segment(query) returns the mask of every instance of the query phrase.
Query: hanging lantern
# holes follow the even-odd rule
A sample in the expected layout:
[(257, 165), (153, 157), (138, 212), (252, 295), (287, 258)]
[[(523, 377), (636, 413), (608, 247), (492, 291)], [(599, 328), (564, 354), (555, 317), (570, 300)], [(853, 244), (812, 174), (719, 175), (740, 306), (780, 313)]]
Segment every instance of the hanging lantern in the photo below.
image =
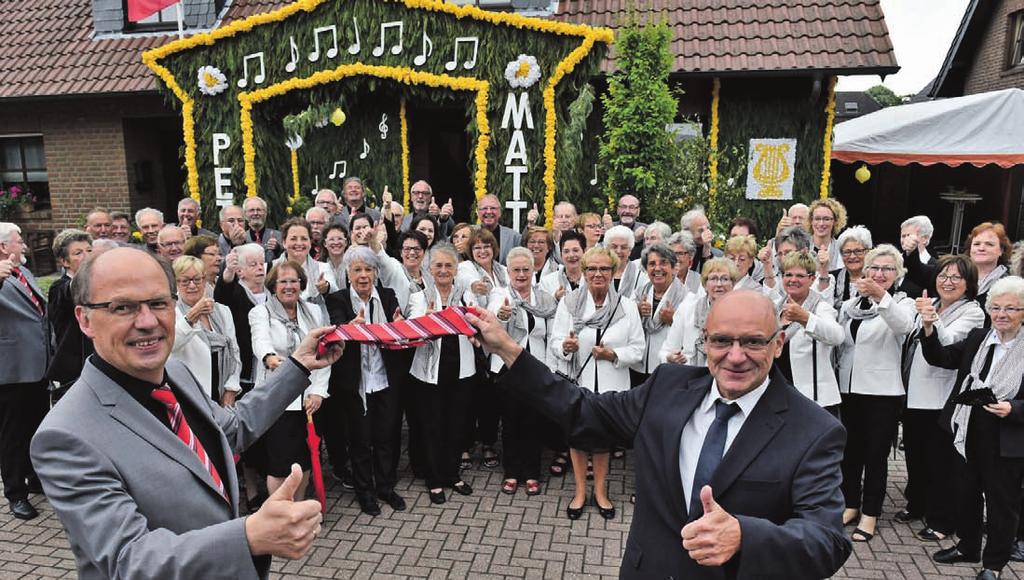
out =
[(854, 176), (857, 181), (862, 184), (866, 183), (871, 177), (871, 173), (866, 164), (863, 164), (855, 171)]
[(330, 122), (336, 126), (340, 127), (341, 125), (345, 123), (347, 117), (340, 107), (334, 110), (330, 116)]

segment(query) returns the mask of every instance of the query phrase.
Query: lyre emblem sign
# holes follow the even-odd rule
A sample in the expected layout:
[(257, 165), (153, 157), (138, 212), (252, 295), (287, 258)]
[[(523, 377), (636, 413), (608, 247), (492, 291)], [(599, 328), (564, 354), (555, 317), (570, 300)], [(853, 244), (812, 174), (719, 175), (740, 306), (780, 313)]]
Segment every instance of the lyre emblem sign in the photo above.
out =
[(789, 143), (756, 143), (755, 148), (757, 158), (753, 167), (753, 177), (761, 187), (757, 198), (766, 199), (778, 199), (783, 197), (783, 191), (780, 185), (790, 177), (791, 170), (786, 158), (791, 146)]

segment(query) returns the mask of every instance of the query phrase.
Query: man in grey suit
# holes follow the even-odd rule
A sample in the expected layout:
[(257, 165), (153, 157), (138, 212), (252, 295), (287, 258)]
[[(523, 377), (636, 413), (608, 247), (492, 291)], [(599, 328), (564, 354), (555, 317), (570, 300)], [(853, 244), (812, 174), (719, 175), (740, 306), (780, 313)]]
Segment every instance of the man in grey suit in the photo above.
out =
[(38, 485), (29, 460), (29, 440), (45, 414), (48, 406), (45, 374), (49, 361), (50, 334), (46, 316), (44, 295), (30, 272), (22, 267), (25, 246), (18, 226), (8, 222), (0, 222), (0, 360), (4, 361), (0, 366), (0, 473), (11, 513), (17, 518), (27, 520), (39, 515), (28, 499), (29, 491), (38, 491)]
[(493, 234), (499, 245), (499, 262), (505, 264), (506, 257), (511, 249), (521, 245), (521, 234), (499, 223), (501, 214), (501, 204), (497, 197), (491, 193), (480, 199), (477, 206), (477, 211), (479, 223)]
[(309, 384), (309, 371), (331, 365), (342, 352), (334, 348), (321, 360), (316, 353), (317, 340), (330, 330), (326, 327), (312, 331), (268, 382), (231, 407), (219, 407), (208, 398), (209, 385), (201, 385), (183, 364), (167, 361), (173, 345), (175, 320), (175, 277), (167, 264), (133, 248), (118, 248), (86, 261), (73, 281), (77, 323), (96, 346), (79, 379), (45, 419), (32, 440), (31, 456), (44, 488), (69, 537), (80, 578), (266, 578), (272, 555), (297, 559), (307, 551), (320, 528), (320, 504), (314, 501), (293, 501), (302, 475), (296, 464), (283, 486), (254, 514), (240, 519), (238, 484), (232, 458), (256, 440)]
[(401, 232), (409, 231), (412, 220), (424, 216), (432, 217), (438, 222), (439, 230), (436, 234), (437, 239), (447, 240), (450, 236), (455, 224), (452, 218), (454, 208), (450, 197), (444, 204), (439, 206), (436, 202), (432, 188), (426, 180), (419, 180), (412, 185), (410, 191), (410, 203), (412, 210), (403, 220), (400, 228)]
[(351, 176), (346, 178), (343, 182), (343, 193), (342, 191), (343, 202), (338, 213), (335, 217), (335, 222), (344, 226), (350, 230), (350, 220), (353, 215), (361, 213), (369, 215), (375, 224), (379, 223), (381, 216), (380, 211), (375, 208), (371, 208), (366, 205), (365, 192), (361, 179), (355, 176)]

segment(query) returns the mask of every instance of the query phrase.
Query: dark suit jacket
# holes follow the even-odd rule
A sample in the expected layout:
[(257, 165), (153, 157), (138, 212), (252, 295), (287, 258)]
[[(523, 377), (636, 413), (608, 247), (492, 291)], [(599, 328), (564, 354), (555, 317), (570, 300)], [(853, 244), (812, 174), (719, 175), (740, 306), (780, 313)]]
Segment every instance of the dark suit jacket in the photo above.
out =
[(254, 379), (253, 372), (254, 358), (252, 344), (252, 334), (248, 316), (250, 311), (255, 305), (249, 298), (237, 275), (232, 282), (225, 282), (222, 277), (218, 277), (213, 297), (216, 302), (227, 306), (231, 313), (235, 329), (235, 336), (237, 340), (242, 367), (240, 376), (242, 381), (252, 383)]
[(52, 328), (56, 349), (47, 370), (46, 378), (66, 386), (78, 378), (88, 356), (93, 353), (92, 340), (83, 335), (74, 314), (74, 306), (71, 294), (71, 279), (66, 274), (51, 285), (49, 290), (47, 316)]
[(938, 259), (931, 255), (928, 264), (922, 264), (916, 251), (909, 253), (903, 253), (904, 265), (907, 271), (898, 289), (904, 292), (911, 298), (921, 297), (923, 290), (927, 290), (930, 296), (937, 296), (935, 285)]
[[(329, 384), (329, 393), (333, 394), (347, 391), (355, 393), (359, 392), (361, 376), (361, 348), (346, 348), (341, 358), (333, 364)], [(408, 373), (411, 363), (411, 355), (405, 354), (414, 352), (413, 349), (398, 350), (380, 349), (390, 387), (400, 387)], [(349, 288), (324, 296), (331, 324), (346, 324), (357, 316), (353, 308)], [(400, 308), (394, 291), (378, 284), (377, 289), (383, 307), (386, 320), (392, 323), (395, 310)]]
[(830, 415), (775, 374), (762, 397), (736, 437), (710, 483), (717, 503), (738, 519), (742, 530), (742, 548), (723, 568), (707, 568), (695, 563), (681, 545), (681, 530), (690, 519), (684, 501), (679, 465), (680, 437), (684, 426), (713, 383), (708, 369), (674, 365), (660, 365), (644, 384), (629, 391), (595, 395), (551, 373), (548, 368), (524, 351), (498, 383), (552, 419), (577, 444), (633, 446), (635, 463), (636, 505), (619, 577), (624, 578), (826, 578), (838, 571), (853, 549), (842, 528), (841, 460), (846, 437), (844, 428)]
[[(970, 373), (973, 359), (988, 335), (990, 328), (976, 328), (970, 332), (964, 340), (945, 346), (940, 343), (936, 331), (928, 337), (921, 333), (920, 344), (924, 358), (930, 364), (939, 367), (958, 370), (957, 378), (949, 399), (944, 407), (940, 420), (941, 426), (948, 431), (952, 431), (951, 420), (955, 405), (950, 402), (964, 387), (964, 381)], [(999, 421), (1000, 455), (1006, 458), (1024, 458), (1024, 376), (1016, 397), (1009, 401), (1011, 405), (1011, 414), (1004, 419)]]

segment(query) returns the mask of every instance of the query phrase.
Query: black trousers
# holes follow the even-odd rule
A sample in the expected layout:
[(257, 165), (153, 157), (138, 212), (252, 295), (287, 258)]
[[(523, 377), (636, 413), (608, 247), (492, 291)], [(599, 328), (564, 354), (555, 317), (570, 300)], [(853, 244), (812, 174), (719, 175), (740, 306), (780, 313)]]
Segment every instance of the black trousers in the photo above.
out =
[(848, 435), (842, 466), (843, 481), (841, 486), (847, 508), (860, 509), (864, 515), (876, 517), (880, 516), (885, 495), (888, 466), (888, 457), (895, 434), (902, 405), (902, 397), (848, 394), (843, 399), (841, 413)]
[(317, 432), (323, 439), (331, 464), (332, 472), (340, 478), (345, 472), (350, 461), (348, 445), (349, 436), (348, 432), (349, 428), (345, 410), (341, 400), (341, 394), (331, 393), (331, 395), (323, 400), (321, 407), (313, 416)]
[[(267, 457), (266, 444), (262, 435), (251, 445), (241, 453), (241, 459), (245, 466), (252, 468), (261, 476), (265, 477), (267, 474)], [(238, 397), (238, 401), (242, 399), (254, 389), (254, 383), (247, 381), (241, 381), (240, 385), (242, 389), (241, 393)], [(257, 490), (247, 490), (247, 493), (255, 494)]]
[(542, 443), (544, 437), (542, 416), (531, 407), (517, 400), (507, 391), (502, 391), (500, 395), (502, 400), (502, 427), (503, 461), (505, 478), (517, 479), (521, 482), (530, 479), (539, 479)]
[[(988, 535), (982, 554), (983, 568), (999, 571), (1007, 564), (1017, 530), (1024, 478), (1024, 459), (1000, 457), (999, 422), (1003, 420), (979, 408), (972, 411), (968, 427), (966, 445), (966, 460), (955, 451), (954, 472), (957, 485), (956, 496), (959, 500), (956, 530), (960, 540), (957, 547), (960, 552), (974, 557), (980, 552), (983, 531)], [(986, 522), (983, 530), (983, 508)]]
[(416, 418), (419, 423), (418, 433), (423, 440), (423, 475), (428, 489), (439, 488), (453, 485), (461, 480), (458, 464), (463, 447), (465, 426), (465, 418), (471, 405), (472, 389), (476, 377), (457, 379), (446, 384), (434, 385), (416, 381), (413, 387), (416, 409)]
[[(45, 381), (26, 383), (0, 385), (0, 473), (4, 486), (4, 495), (10, 501), (28, 498), (27, 480), (36, 476), (31, 464), (29, 451), (31, 439), (48, 410), (49, 395)], [(17, 364), (13, 360), (5, 364)]]
[(358, 393), (346, 392), (335, 395), (343, 410), (347, 427), (349, 456), (351, 461), (354, 487), (357, 493), (384, 493), (393, 491), (397, 478), (397, 469), (400, 452), (399, 423), (401, 415), (398, 389), (390, 388), (366, 395), (366, 413)]
[(903, 415), (903, 434), (908, 480), (905, 490), (907, 501), (906, 510), (915, 516), (924, 517), (927, 526), (947, 536), (955, 531), (955, 506), (951, 499), (953, 495), (952, 483), (948, 472), (954, 453), (951, 434), (939, 424), (941, 410), (906, 409)]
[(477, 379), (477, 383), (472, 387), (472, 406), (471, 411), (465, 418), (466, 424), (462, 450), (470, 449), (476, 441), (480, 441), (484, 446), (493, 447), (497, 441), (501, 411), (500, 407), (501, 401), (494, 384), (491, 380)]

